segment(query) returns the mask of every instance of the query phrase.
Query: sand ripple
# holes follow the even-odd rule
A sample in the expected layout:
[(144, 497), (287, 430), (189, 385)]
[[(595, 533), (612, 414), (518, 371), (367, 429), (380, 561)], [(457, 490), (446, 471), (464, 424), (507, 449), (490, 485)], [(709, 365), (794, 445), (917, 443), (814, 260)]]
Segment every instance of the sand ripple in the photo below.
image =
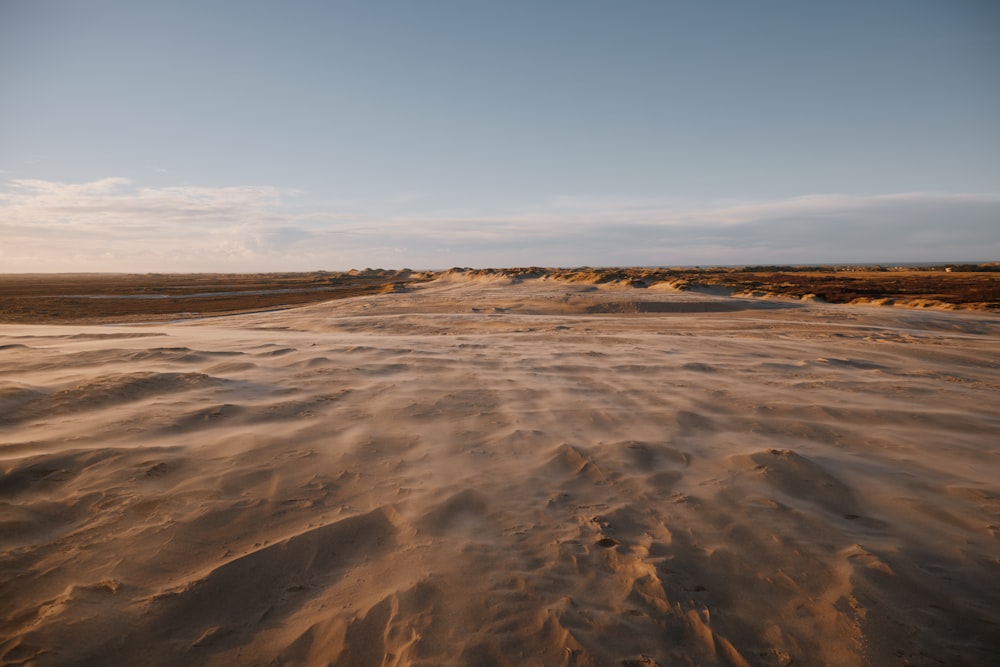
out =
[(0, 664), (65, 665), (625, 665), (987, 665), (1000, 653), (1000, 450), (1000, 419), (994, 407), (1000, 382), (1000, 319), (988, 314), (901, 311), (795, 303), (795, 307), (761, 307), (725, 296), (653, 291), (635, 303), (614, 288), (530, 280), (509, 284), (451, 279), (404, 292), (320, 304), (283, 312), (141, 327), (4, 326), (0, 334)]

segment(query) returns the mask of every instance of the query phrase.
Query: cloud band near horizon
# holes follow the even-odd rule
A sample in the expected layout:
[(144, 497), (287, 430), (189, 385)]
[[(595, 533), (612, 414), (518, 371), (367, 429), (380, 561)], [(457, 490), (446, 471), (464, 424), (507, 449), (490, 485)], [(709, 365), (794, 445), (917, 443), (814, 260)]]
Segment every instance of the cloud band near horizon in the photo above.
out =
[(694, 207), (653, 200), (555, 198), (537, 206), (505, 211), (417, 211), (407, 214), (378, 214), (374, 206), (313, 204), (306, 193), (269, 186), (209, 187), (139, 187), (126, 178), (112, 177), (84, 183), (63, 183), (40, 180), (13, 180), (0, 190), (0, 272), (102, 271), (111, 272), (234, 272), (336, 270), (367, 267), (438, 269), (454, 266), (627, 266), (980, 261), (1000, 260), (1000, 194), (894, 193), (865, 196), (816, 194), (772, 201), (726, 202)]

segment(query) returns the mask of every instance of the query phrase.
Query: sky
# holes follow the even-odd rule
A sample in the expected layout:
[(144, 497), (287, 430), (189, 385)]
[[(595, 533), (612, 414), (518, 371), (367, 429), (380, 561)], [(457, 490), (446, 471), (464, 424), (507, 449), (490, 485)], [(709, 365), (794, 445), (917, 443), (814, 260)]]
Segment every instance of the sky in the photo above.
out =
[(766, 1), (426, 0), (422, 1), (0, 0), (0, 273), (67, 271), (312, 271), (373, 267), (435, 269), (457, 266), (649, 266), (1000, 261), (1000, 3), (994, 0)]

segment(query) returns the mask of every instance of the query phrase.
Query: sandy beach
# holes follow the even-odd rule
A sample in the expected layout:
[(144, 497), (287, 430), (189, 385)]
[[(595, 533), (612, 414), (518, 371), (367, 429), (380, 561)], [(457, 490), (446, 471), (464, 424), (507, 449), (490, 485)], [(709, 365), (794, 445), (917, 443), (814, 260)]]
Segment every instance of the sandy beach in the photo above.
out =
[(643, 289), (536, 278), (450, 275), (392, 293), (370, 294), (283, 310), (176, 322), (110, 325), (4, 324), (0, 333), (0, 665), (581, 665), (639, 667), (678, 665), (989, 665), (1000, 651), (1000, 314), (988, 312), (924, 310), (742, 297), (659, 285)]

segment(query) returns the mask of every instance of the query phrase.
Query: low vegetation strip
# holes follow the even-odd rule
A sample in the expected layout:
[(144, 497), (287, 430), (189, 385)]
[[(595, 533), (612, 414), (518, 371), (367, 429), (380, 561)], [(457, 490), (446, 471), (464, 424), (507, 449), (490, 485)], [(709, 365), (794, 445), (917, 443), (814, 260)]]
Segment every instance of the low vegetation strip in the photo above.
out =
[(452, 274), (509, 280), (546, 279), (595, 284), (613, 283), (639, 290), (663, 283), (678, 289), (715, 288), (737, 295), (768, 296), (818, 300), (833, 303), (862, 303), (1000, 311), (1000, 263), (946, 267), (851, 267), (845, 266), (709, 268), (553, 268), (531, 267), (496, 269), (455, 268), (443, 273), (366, 269), (361, 271), (243, 274), (0, 274), (0, 322), (23, 323), (135, 322), (225, 315), (286, 308), (305, 304), (403, 289), (409, 284)]
[(420, 279), (408, 271), (365, 270), (340, 273), (327, 272), (250, 274), (24, 274), (0, 276), (0, 322), (20, 323), (135, 322), (224, 315), (277, 309), (323, 301), (375, 293), (392, 288), (398, 282)]
[(452, 271), (485, 277), (502, 276), (512, 280), (546, 278), (594, 284), (614, 283), (635, 288), (645, 288), (664, 283), (679, 289), (717, 288), (733, 294), (759, 296), (780, 296), (799, 299), (810, 299), (839, 304), (856, 303), (873, 303), (919, 307), (929, 306), (983, 310), (1000, 310), (1000, 262), (992, 264), (896, 268), (842, 266), (710, 268), (596, 268), (552, 269), (533, 267), (510, 269), (452, 269)]

